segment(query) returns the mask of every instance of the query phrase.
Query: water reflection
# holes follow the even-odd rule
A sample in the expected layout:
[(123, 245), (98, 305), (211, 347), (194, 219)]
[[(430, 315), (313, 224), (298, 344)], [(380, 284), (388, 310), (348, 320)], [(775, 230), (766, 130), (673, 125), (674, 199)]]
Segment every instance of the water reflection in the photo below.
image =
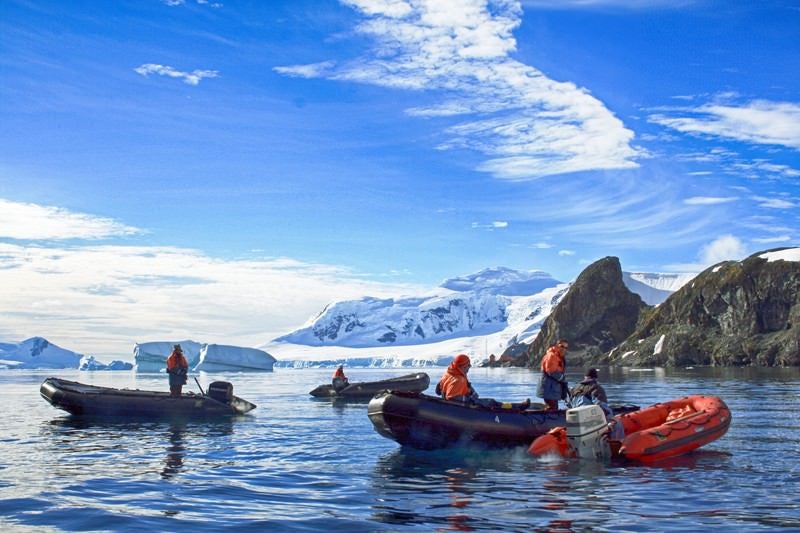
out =
[(186, 428), (186, 424), (173, 423), (169, 429), (169, 445), (167, 448), (167, 453), (165, 463), (161, 473), (162, 478), (168, 479), (178, 474), (183, 466), (186, 449), (184, 445), (184, 441)]
[(476, 470), (459, 467), (446, 470), (446, 484), (447, 488), (450, 492), (450, 505), (452, 509), (447, 516), (447, 520), (448, 526), (439, 530), (470, 531), (474, 531), (474, 529), (470, 524), (471, 519), (467, 513), (467, 507), (473, 502), (473, 497), (465, 486), (467, 482), (476, 476)]

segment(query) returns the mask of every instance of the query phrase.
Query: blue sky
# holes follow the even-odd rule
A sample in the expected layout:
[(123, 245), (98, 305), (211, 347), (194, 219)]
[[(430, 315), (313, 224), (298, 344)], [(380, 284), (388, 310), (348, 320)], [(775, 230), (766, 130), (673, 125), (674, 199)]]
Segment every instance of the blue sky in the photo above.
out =
[(564, 282), (574, 278), (588, 263), (608, 255), (619, 256), (625, 271), (697, 271), (716, 262), (779, 246), (797, 246), (800, 165), (800, 8), (793, 2), (558, 0), (497, 1), (379, 0), (232, 2), (161, 0), (82, 2), (6, 0), (0, 8), (0, 247), (0, 340), (15, 341), (41, 334), (68, 348), (95, 354), (129, 353), (133, 342), (180, 338), (254, 346), (297, 327), (329, 301), (364, 296), (395, 296), (427, 290), (448, 278), (495, 266), (545, 270)]

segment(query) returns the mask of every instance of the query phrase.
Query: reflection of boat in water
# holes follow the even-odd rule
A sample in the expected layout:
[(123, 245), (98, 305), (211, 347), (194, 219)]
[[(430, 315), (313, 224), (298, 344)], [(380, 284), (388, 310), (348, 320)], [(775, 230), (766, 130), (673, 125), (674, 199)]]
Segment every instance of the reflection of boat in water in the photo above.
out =
[[(532, 440), (556, 427), (565, 425), (565, 411), (522, 410), (517, 408), (489, 407), (444, 400), (430, 395), (393, 392), (386, 392), (373, 398), (368, 405), (368, 415), (378, 433), (403, 445), (424, 449), (432, 449), (463, 445), (476, 444), (492, 447), (528, 446)], [(639, 408), (635, 406), (614, 406), (615, 412), (629, 412)]]
[(568, 410), (566, 427), (558, 428), (536, 439), (528, 450), (534, 455), (543, 455), (550, 452), (569, 457), (593, 458), (613, 456), (648, 463), (681, 456), (718, 439), (726, 433), (731, 421), (731, 413), (725, 403), (716, 396), (695, 395), (653, 405), (643, 410), (616, 416), (616, 422), (622, 425), (625, 437), (622, 441), (609, 441), (606, 437), (606, 424), (601, 409), (595, 405)]
[(186, 393), (174, 398), (167, 392), (121, 389), (84, 384), (52, 377), (48, 377), (40, 387), (40, 395), (54, 406), (75, 415), (167, 418), (172, 417), (205, 417), (243, 414), (255, 408), (253, 404), (232, 394), (232, 384), (225, 382), (212, 382), (205, 394)]
[(310, 391), (310, 395), (320, 398), (355, 399), (368, 399), (385, 390), (408, 392), (421, 392), (427, 389), (430, 383), (430, 378), (426, 373), (420, 372), (383, 380), (370, 382), (353, 382), (338, 391), (330, 384), (321, 385)]

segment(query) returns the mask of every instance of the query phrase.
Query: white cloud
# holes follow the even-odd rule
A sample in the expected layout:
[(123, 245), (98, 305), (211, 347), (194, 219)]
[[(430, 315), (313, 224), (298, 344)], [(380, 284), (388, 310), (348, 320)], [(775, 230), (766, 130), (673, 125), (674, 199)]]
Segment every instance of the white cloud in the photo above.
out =
[(509, 224), (507, 221), (494, 221), (487, 224), (482, 224), (474, 221), (471, 225), (472, 228), (477, 229), (500, 229), (507, 228)]
[(739, 198), (733, 197), (691, 197), (684, 200), (685, 205), (714, 205), (728, 203), (732, 202), (737, 200)]
[(51, 248), (0, 243), (0, 285), (4, 290), (0, 302), (0, 340), (17, 342), (34, 335), (41, 335), (66, 348), (102, 356), (106, 359), (130, 359), (134, 342), (188, 338), (201, 341), (246, 346), (258, 346), (297, 327), (332, 301), (366, 296), (389, 297), (421, 292), (421, 288), (365, 281), (351, 271), (334, 266), (306, 263), (284, 258), (241, 260), (225, 260), (208, 256), (195, 250), (171, 247), (95, 246)]
[(553, 245), (549, 243), (545, 242), (538, 242), (533, 244), (533, 248), (540, 249), (549, 249), (553, 247)]
[(745, 257), (747, 254), (746, 248), (740, 239), (732, 235), (728, 234), (720, 237), (708, 244), (702, 247), (698, 254), (698, 262), (694, 263), (686, 263), (665, 265), (665, 269), (669, 271), (690, 272), (700, 272), (710, 266), (723, 261), (734, 260), (739, 260)]
[(483, 153), (489, 158), (477, 168), (503, 179), (528, 180), (544, 176), (589, 170), (631, 168), (638, 166), (635, 159), (643, 153), (631, 145), (634, 135), (616, 116), (586, 90), (571, 83), (552, 80), (536, 69), (510, 58), (516, 47), (513, 32), (521, 22), (521, 8), (517, 2), (495, 2), (489, 10), (484, 0), (443, 1), (347, 0), (347, 4), (361, 11), (366, 16), (356, 30), (373, 38), (377, 43), (373, 58), (348, 63), (334, 68), (331, 62), (279, 67), (274, 70), (287, 75), (311, 77), (318, 76), (416, 91), (440, 91), (447, 96), (435, 104), (407, 110), (411, 116), (460, 118), (460, 122), (445, 131), (449, 138), (438, 146), (442, 149), (469, 148)]
[[(207, 5), (215, 8), (219, 8), (223, 6), (221, 3), (213, 2), (208, 1), (210, 0), (195, 0), (198, 5)], [(186, 0), (162, 0), (165, 5), (172, 6), (180, 6), (186, 4)]]
[(140, 229), (125, 225), (111, 219), (82, 213), (76, 213), (62, 208), (10, 201), (0, 198), (0, 238), (23, 240), (101, 239), (111, 237), (133, 235), (143, 233)]
[(754, 196), (753, 199), (758, 203), (760, 207), (772, 209), (788, 209), (793, 208), (798, 206), (796, 204), (787, 200), (778, 198), (770, 198), (759, 196)]
[(702, 248), (700, 255), (701, 262), (706, 265), (711, 265), (722, 261), (731, 260), (737, 260), (743, 258), (746, 254), (746, 250), (742, 242), (737, 238), (731, 235), (723, 235)]
[(184, 83), (195, 86), (199, 84), (202, 79), (207, 78), (214, 78), (218, 76), (218, 71), (214, 70), (195, 70), (191, 72), (180, 71), (170, 66), (158, 65), (160, 64), (147, 63), (135, 68), (134, 71), (147, 78), (150, 74), (156, 74), (173, 78), (181, 79)]
[(692, 108), (677, 108), (670, 114), (683, 116), (672, 116), (664, 114), (654, 114), (649, 117), (650, 121), (685, 133), (732, 139), (749, 143), (779, 145), (800, 150), (800, 104), (789, 102), (775, 102), (763, 100), (756, 100), (743, 105), (729, 105), (718, 103), (711, 103)]
[(318, 63), (292, 66), (282, 66), (274, 67), (273, 70), (277, 73), (293, 77), (310, 78), (323, 77), (335, 66), (335, 62), (331, 61), (326, 61)]
[(562, 251), (561, 249), (558, 253), (559, 256), (571, 256), (575, 255), (576, 252), (572, 250), (568, 250), (564, 249)]

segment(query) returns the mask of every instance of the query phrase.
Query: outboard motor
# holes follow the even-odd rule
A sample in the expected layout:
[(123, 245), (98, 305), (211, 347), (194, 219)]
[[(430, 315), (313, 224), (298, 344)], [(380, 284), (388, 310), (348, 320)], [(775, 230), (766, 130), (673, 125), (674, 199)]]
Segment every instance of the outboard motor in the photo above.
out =
[(602, 407), (595, 405), (589, 405), (566, 410), (567, 438), (570, 446), (578, 458), (595, 459), (606, 459), (611, 457), (611, 451), (605, 433), (607, 422)]
[(215, 381), (208, 386), (207, 395), (213, 399), (226, 404), (230, 403), (233, 397), (233, 386), (231, 383), (223, 381)]

